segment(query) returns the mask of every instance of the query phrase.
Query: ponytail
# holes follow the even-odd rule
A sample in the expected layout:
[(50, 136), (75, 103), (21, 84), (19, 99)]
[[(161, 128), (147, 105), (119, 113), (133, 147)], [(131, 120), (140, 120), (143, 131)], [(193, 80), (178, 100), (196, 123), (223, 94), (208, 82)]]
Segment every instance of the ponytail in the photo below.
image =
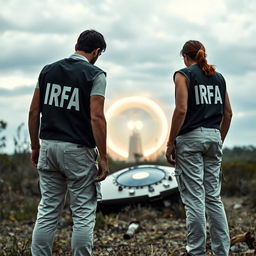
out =
[(199, 49), (195, 57), (195, 60), (201, 68), (205, 74), (205, 75), (210, 76), (214, 75), (216, 73), (214, 65), (212, 65), (208, 64), (206, 58), (206, 54), (204, 50), (203, 49)]
[(203, 71), (205, 75), (210, 76), (214, 75), (216, 73), (215, 66), (213, 65), (208, 64), (206, 58), (205, 48), (201, 42), (194, 40), (188, 40), (184, 45), (181, 51), (181, 55), (185, 55), (189, 56), (192, 60), (196, 61), (197, 63)]

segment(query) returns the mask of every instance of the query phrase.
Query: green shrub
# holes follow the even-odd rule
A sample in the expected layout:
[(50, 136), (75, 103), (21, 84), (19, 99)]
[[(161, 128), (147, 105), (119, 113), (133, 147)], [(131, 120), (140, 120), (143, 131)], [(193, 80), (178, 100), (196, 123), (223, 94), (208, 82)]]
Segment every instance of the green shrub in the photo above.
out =
[(222, 190), (224, 194), (229, 195), (244, 195), (249, 194), (252, 188), (252, 183), (256, 178), (256, 163), (255, 163), (230, 162), (232, 163), (223, 163), (222, 167), (223, 171), (223, 175)]

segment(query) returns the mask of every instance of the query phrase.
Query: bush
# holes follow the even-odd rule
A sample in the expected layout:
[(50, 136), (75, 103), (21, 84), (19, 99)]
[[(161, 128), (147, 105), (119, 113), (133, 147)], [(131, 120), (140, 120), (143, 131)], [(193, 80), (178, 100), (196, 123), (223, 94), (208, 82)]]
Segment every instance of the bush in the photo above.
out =
[[(0, 194), (5, 192), (12, 191), (24, 194), (27, 193), (27, 195), (38, 194), (37, 188), (34, 187), (37, 186), (37, 181), (38, 177), (37, 172), (31, 164), (30, 159), (30, 153), (17, 153), (13, 155), (0, 154)], [(28, 187), (27, 185), (31, 185)]]
[(249, 194), (252, 190), (252, 184), (253, 182), (256, 178), (256, 163), (230, 162), (232, 163), (223, 163), (222, 167), (223, 171), (223, 178), (222, 189), (223, 193), (229, 196), (234, 195), (245, 195)]

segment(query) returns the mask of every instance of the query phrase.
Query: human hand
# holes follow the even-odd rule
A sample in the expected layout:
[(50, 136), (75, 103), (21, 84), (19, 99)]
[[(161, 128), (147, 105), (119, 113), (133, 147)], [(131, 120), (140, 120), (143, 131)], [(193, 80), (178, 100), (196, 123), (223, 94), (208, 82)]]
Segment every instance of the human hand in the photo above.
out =
[(33, 166), (37, 167), (39, 155), (39, 149), (32, 149), (31, 157), (31, 161)]
[(176, 150), (175, 152), (175, 147), (173, 143), (172, 144), (168, 144), (166, 152), (166, 158), (168, 162), (172, 165), (175, 165), (176, 161), (175, 160), (175, 154)]
[(98, 166), (98, 171), (97, 175), (94, 180), (96, 182), (97, 182), (101, 181), (105, 179), (109, 173), (109, 170), (108, 163), (107, 159), (100, 159)]

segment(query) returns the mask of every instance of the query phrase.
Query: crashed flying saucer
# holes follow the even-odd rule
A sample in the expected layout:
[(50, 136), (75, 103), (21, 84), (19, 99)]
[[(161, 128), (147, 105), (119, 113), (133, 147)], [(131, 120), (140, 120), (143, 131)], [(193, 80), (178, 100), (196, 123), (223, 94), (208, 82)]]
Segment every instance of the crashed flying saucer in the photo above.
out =
[(98, 200), (99, 206), (110, 205), (114, 205), (131, 203), (146, 202), (154, 201), (158, 199), (163, 199), (173, 194), (177, 193), (178, 189), (177, 183), (174, 174), (174, 168), (167, 166), (145, 165), (139, 165), (120, 170), (108, 176), (105, 180), (101, 182), (101, 188), (102, 198)]

